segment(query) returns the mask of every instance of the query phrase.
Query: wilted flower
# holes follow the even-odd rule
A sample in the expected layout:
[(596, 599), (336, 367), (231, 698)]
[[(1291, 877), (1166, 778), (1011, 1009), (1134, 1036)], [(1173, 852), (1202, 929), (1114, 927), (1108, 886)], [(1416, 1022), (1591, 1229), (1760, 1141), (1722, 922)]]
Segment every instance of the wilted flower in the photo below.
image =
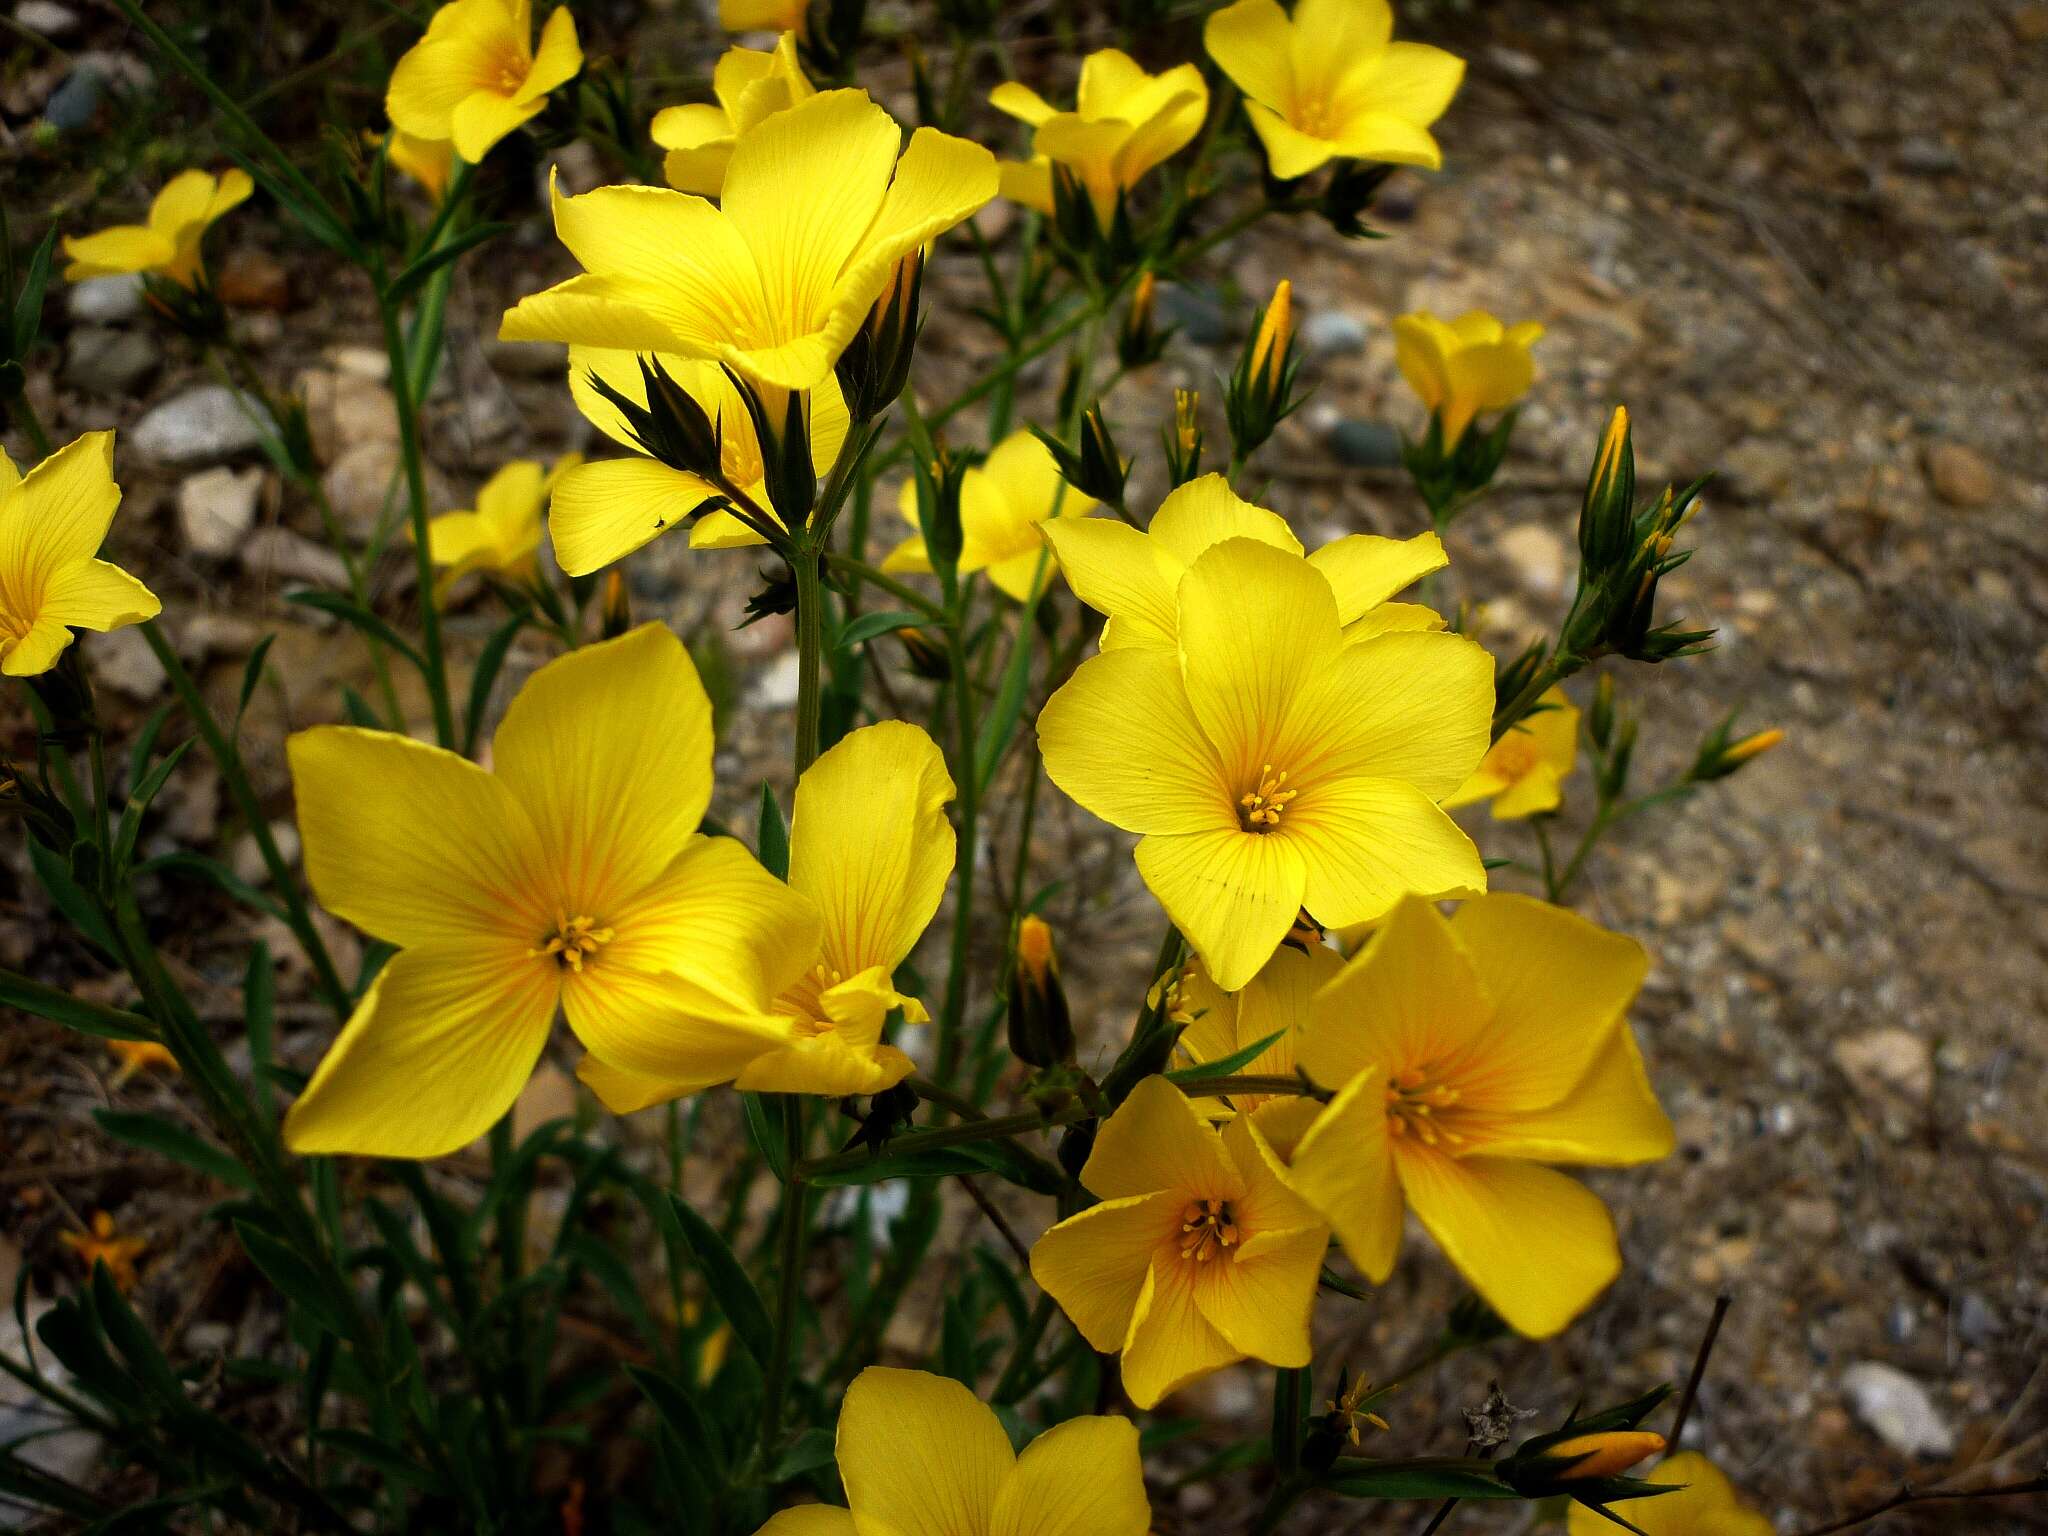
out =
[(111, 1215), (102, 1209), (93, 1213), (89, 1230), (81, 1233), (66, 1232), (58, 1234), (61, 1242), (76, 1254), (89, 1274), (97, 1264), (105, 1264), (117, 1289), (126, 1294), (138, 1280), (136, 1262), (147, 1249), (146, 1240), (121, 1236)]
[(1073, 177), (1088, 198), (1101, 229), (1110, 228), (1121, 198), (1147, 173), (1186, 146), (1199, 131), (1208, 109), (1208, 88), (1197, 65), (1183, 64), (1154, 77), (1117, 48), (1088, 54), (1082, 65), (1075, 109), (1061, 112), (1020, 82), (1005, 82), (990, 93), (991, 106), (1034, 127), (1032, 161), (1002, 163), (1002, 195), (1048, 213), (1054, 212), (1053, 167), (1060, 167)]
[(148, 273), (189, 291), (201, 289), (206, 281), (200, 245), (210, 225), (249, 197), (254, 187), (247, 173), (237, 168), (215, 175), (192, 169), (172, 178), (153, 199), (146, 224), (116, 226), (81, 237), (66, 237), (62, 244), (70, 262), (63, 276), (74, 282), (104, 275)]
[(22, 475), (4, 451), (0, 451), (0, 673), (24, 677), (46, 673), (73, 639), (73, 629), (107, 631), (151, 619), (161, 610), (157, 598), (132, 575), (96, 557), (122, 495), (112, 476), (113, 432), (101, 431), (84, 434)]
[[(1018, 603), (1029, 601), (1035, 580), (1041, 590), (1059, 566), (1041, 531), (1052, 520), (1086, 519), (1098, 509), (1095, 500), (1064, 483), (1048, 449), (1028, 431), (1017, 431), (1000, 442), (981, 465), (966, 467), (960, 483), (961, 548), (957, 562), (961, 575), (985, 570), (991, 582)], [(882, 564), (883, 571), (929, 571), (932, 567), (922, 536), (914, 534), (891, 551)], [(907, 480), (899, 496), (900, 515), (915, 528), (918, 524), (917, 485)]]
[(1315, 1082), (1338, 1093), (1289, 1153), (1291, 1183), (1330, 1220), (1349, 1257), (1369, 1279), (1382, 1281), (1392, 1269), (1407, 1206), (1478, 1293), (1516, 1330), (1538, 1338), (1558, 1332), (1619, 1273), (1620, 1257), (1610, 1216), (1598, 1196), (1546, 1164), (1628, 1165), (1665, 1157), (1673, 1146), (1673, 1131), (1651, 1090), (1626, 1014), (1648, 967), (1642, 946), (1556, 907), (1515, 894), (1468, 899), (1448, 921), (1424, 898), (1403, 901), (1316, 1000), (1314, 1019), (1297, 1044), (1297, 1060)]
[(559, 657), (535, 673), (512, 702), (492, 743), (492, 770), (396, 734), (330, 725), (299, 733), (287, 743), (309, 882), (327, 908), (397, 948), (286, 1116), (285, 1139), (297, 1152), (429, 1157), (455, 1150), (482, 1133), (511, 1106), (540, 1056), (558, 1006), (587, 1047), (611, 1049), (641, 1033), (699, 1020), (703, 1032), (720, 1031), (734, 1073), (759, 1050), (761, 1023), (746, 1006), (757, 987), (745, 958), (749, 940), (810, 921), (806, 909), (734, 840), (696, 835), (711, 792), (711, 707), (685, 648), (664, 626), (655, 623)]
[(1450, 809), (1481, 800), (1492, 800), (1491, 813), (1495, 819), (1513, 820), (1554, 811), (1561, 802), (1562, 784), (1575, 765), (1580, 714), (1559, 687), (1544, 693), (1536, 708), (1507, 730), (1490, 748), (1475, 774), (1441, 804)]
[(1276, 0), (1240, 0), (1210, 15), (1203, 34), (1207, 52), (1246, 95), (1246, 110), (1266, 150), (1273, 176), (1284, 181), (1306, 176), (1335, 157), (1438, 168), (1441, 150), (1428, 130), (1448, 106), (1464, 75), (1464, 61), (1431, 45), (1391, 41), (1393, 15), (1387, 0), (1297, 0), (1291, 18)]
[(1079, 1181), (1102, 1202), (1047, 1230), (1032, 1249), (1031, 1274), (1097, 1350), (1122, 1353), (1122, 1381), (1133, 1402), (1146, 1409), (1194, 1379), (1248, 1357), (1283, 1367), (1305, 1366), (1310, 1360), (1310, 1315), (1329, 1232), (1315, 1212), (1289, 1190), (1251, 1121), (1240, 1116), (1218, 1133), (1165, 1077), (1147, 1077), (1101, 1126)]
[(862, 1371), (847, 1389), (836, 1432), (836, 1460), (850, 1509), (813, 1504), (782, 1511), (761, 1527), (756, 1536), (1016, 1536), (1023, 1532), (1062, 1532), (1077, 1536), (1145, 1536), (1151, 1525), (1136, 1427), (1122, 1417), (1084, 1415), (1064, 1420), (1016, 1453), (999, 1417), (956, 1380), (919, 1371), (873, 1366)]
[(1394, 326), (1398, 367), (1415, 393), (1440, 421), (1444, 451), (1454, 448), (1476, 416), (1511, 406), (1527, 392), (1535, 377), (1531, 349), (1543, 333), (1542, 325), (1529, 321), (1508, 328), (1486, 312), (1473, 310), (1448, 323), (1425, 311), (1399, 316)]
[(465, 161), (480, 162), (496, 143), (544, 110), (548, 94), (575, 76), (584, 65), (574, 19), (566, 4), (552, 12), (534, 47), (530, 0), (453, 0), (435, 12), (423, 37), (397, 62), (386, 93), (386, 113), (395, 128), (424, 140), (448, 140)]
[(1493, 669), (1483, 650), (1462, 636), (1399, 632), (1348, 643), (1332, 582), (1307, 558), (1248, 538), (1230, 538), (1199, 554), (1151, 623), (1154, 633), (1177, 638), (1177, 649), (1132, 642), (1089, 659), (1049, 701), (1039, 718), (1040, 743), (1051, 780), (1090, 812), (1141, 837), (1135, 854), (1140, 873), (1220, 987), (1234, 991), (1257, 974), (1306, 909), (1320, 924), (1344, 925), (1379, 917), (1406, 893), (1484, 887), (1478, 851), (1435, 802), (1464, 782), (1487, 749)]
[(663, 165), (664, 180), (679, 191), (715, 198), (720, 195), (736, 138), (772, 115), (816, 94), (797, 57), (797, 33), (786, 30), (772, 51), (734, 47), (721, 56), (714, 67), (712, 85), (717, 104), (689, 104), (667, 107), (655, 115), (650, 130), (653, 141), (667, 152)]

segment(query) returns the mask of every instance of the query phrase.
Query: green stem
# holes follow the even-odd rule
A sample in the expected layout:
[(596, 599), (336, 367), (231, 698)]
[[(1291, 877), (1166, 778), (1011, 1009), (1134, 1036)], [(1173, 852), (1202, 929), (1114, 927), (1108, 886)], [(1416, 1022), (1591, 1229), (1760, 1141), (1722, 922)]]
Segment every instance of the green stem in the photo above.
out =
[(48, 457), (54, 450), (52, 441), (31, 402), (25, 388), (15, 394), (10, 409), (16, 420), (24, 429), (39, 459)]
[(220, 728), (187, 669), (155, 621), (147, 622), (139, 627), (217, 767), (256, 845), (269, 876), (285, 908), (287, 922), (313, 969), (316, 990), (339, 1018), (346, 1018), (353, 1009), (353, 1000), (313, 923), (305, 895), (282, 856), (236, 745)]
[(802, 1291), (802, 1263), (807, 1234), (807, 1190), (801, 1177), (805, 1138), (801, 1096), (789, 1095), (785, 1101), (785, 1165), (791, 1172), (782, 1189), (778, 1243), (778, 1292), (771, 1356), (767, 1365), (758, 1453), (764, 1470), (771, 1465), (780, 1437)]
[(876, 587), (898, 601), (919, 612), (937, 625), (951, 622), (945, 609), (911, 588), (856, 558), (827, 551), (823, 559), (829, 569), (854, 576), (862, 583)]
[(821, 577), (821, 551), (808, 539), (801, 539), (789, 555), (795, 580), (796, 602), (795, 622), (798, 657), (798, 687), (794, 752), (796, 774), (800, 779), (819, 754), (821, 695), (820, 685), (825, 597)]
[(959, 801), (959, 831), (954, 907), (947, 976), (938, 1033), (937, 1080), (949, 1086), (957, 1076), (963, 1045), (962, 1035), (969, 993), (968, 965), (974, 918), (974, 882), (978, 851), (980, 802), (975, 701), (963, 636), (967, 587), (963, 584), (957, 612), (947, 636), (955, 718), (955, 772)]
[(992, 1402), (999, 1406), (1012, 1404), (1022, 1399), (1035, 1383), (1033, 1379), (1036, 1351), (1058, 1307), (1049, 1294), (1043, 1293), (1013, 1344), (1010, 1360), (992, 1392)]
[(399, 423), (401, 452), (408, 489), (410, 523), (415, 553), (422, 651), (438, 745), (452, 750), (457, 739), (449, 692), (430, 549), (429, 517), (418, 413), (406, 344), (390, 292), (382, 254), (377, 256), (373, 273), (377, 302), (389, 364), (389, 382)]

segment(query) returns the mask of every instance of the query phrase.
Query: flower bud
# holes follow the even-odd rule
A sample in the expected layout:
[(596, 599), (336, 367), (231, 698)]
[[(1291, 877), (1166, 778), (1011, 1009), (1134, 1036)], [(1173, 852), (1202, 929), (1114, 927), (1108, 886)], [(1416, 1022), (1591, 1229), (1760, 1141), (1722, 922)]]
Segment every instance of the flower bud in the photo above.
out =
[(1099, 401), (1082, 414), (1078, 449), (1071, 449), (1050, 434), (1034, 427), (1033, 431), (1053, 457), (1064, 480), (1084, 494), (1115, 508), (1123, 506), (1128, 469), (1115, 443)]
[(932, 568), (950, 593), (957, 578), (957, 569), (964, 542), (960, 505), (967, 460), (947, 450), (943, 444), (936, 446), (933, 460), (918, 459), (914, 465), (918, 487), (917, 502), (920, 530)]
[(1277, 385), (1280, 371), (1292, 346), (1293, 322), (1291, 299), (1291, 281), (1282, 278), (1277, 284), (1272, 298), (1262, 316), (1260, 325), (1253, 339), (1250, 360), (1250, 371), (1255, 381), (1271, 389)]
[(1125, 368), (1134, 369), (1156, 361), (1163, 349), (1165, 338), (1157, 329), (1156, 318), (1157, 286), (1155, 275), (1148, 269), (1137, 278), (1118, 338), (1118, 359)]
[(805, 526), (816, 501), (817, 475), (812, 455), (810, 424), (811, 392), (758, 384), (727, 365), (724, 373), (736, 388), (754, 426), (762, 455), (768, 503), (789, 529)]
[(1582, 561), (1588, 572), (1603, 572), (1626, 558), (1632, 530), (1635, 475), (1630, 424), (1627, 408), (1618, 405), (1612, 414), (1585, 489), (1578, 535)]
[(1071, 1059), (1075, 1042), (1068, 1004), (1061, 984), (1051, 928), (1035, 914), (1028, 914), (1019, 922), (1008, 993), (1008, 1030), (1011, 1049), (1018, 1058), (1033, 1067), (1047, 1068)]
[(1178, 488), (1200, 475), (1204, 438), (1199, 419), (1200, 392), (1176, 388), (1174, 422), (1162, 433), (1169, 475), (1169, 488)]
[(1667, 1443), (1664, 1436), (1656, 1432), (1637, 1430), (1617, 1430), (1579, 1436), (1545, 1447), (1545, 1457), (1571, 1461), (1571, 1466), (1553, 1473), (1553, 1480), (1560, 1483), (1587, 1479), (1617, 1476), (1644, 1460), (1663, 1451)]
[(907, 382), (919, 329), (918, 312), (926, 250), (919, 246), (897, 263), (889, 280), (835, 366), (850, 417), (857, 424), (872, 420), (897, 399)]
[(896, 631), (894, 636), (903, 646), (910, 668), (914, 675), (930, 681), (945, 682), (951, 678), (951, 665), (947, 650), (924, 629), (912, 627)]
[(672, 468), (712, 481), (722, 474), (722, 431), (696, 399), (683, 389), (651, 354), (638, 358), (645, 398), (644, 405), (622, 393), (594, 371), (587, 376), (592, 389), (620, 411), (633, 438), (651, 457)]
[(624, 635), (631, 627), (630, 599), (623, 571), (615, 565), (605, 574), (602, 591), (601, 623), (603, 639), (611, 639)]
[(1779, 745), (1786, 738), (1783, 729), (1769, 728), (1730, 742), (1735, 715), (1731, 712), (1704, 739), (1686, 776), (1688, 781), (1696, 783), (1711, 782), (1731, 776), (1746, 763)]
[(1611, 737), (1615, 715), (1615, 696), (1611, 675), (1603, 673), (1596, 682), (1594, 696), (1588, 716), (1588, 732), (1595, 747), (1603, 751), (1607, 748)]
[(1283, 279), (1278, 284), (1241, 356), (1226, 397), (1226, 417), (1231, 435), (1233, 455), (1240, 463), (1250, 457), (1270, 436), (1280, 422), (1302, 403), (1293, 396), (1293, 385), (1300, 361), (1294, 356), (1291, 282)]

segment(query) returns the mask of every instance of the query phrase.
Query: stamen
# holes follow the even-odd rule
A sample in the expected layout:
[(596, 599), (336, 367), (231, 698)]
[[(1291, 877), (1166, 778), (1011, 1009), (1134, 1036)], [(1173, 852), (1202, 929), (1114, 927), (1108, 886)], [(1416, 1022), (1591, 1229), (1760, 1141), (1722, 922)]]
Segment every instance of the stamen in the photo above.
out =
[(1182, 1212), (1181, 1227), (1181, 1256), (1194, 1262), (1206, 1262), (1221, 1252), (1237, 1245), (1240, 1235), (1227, 1200), (1203, 1199), (1189, 1202)]
[(597, 920), (587, 916), (580, 915), (573, 918), (559, 917), (556, 926), (541, 945), (527, 951), (531, 957), (553, 957), (561, 968), (580, 974), (586, 962), (602, 946), (615, 938), (615, 929), (599, 926)]
[(1411, 1068), (1394, 1075), (1387, 1084), (1386, 1095), (1390, 1134), (1398, 1136), (1412, 1135), (1425, 1146), (1434, 1147), (1441, 1143), (1453, 1146), (1462, 1145), (1467, 1138), (1446, 1122), (1444, 1113), (1458, 1104), (1462, 1097), (1461, 1090), (1447, 1083), (1429, 1080), (1425, 1069)]
[(1276, 772), (1270, 763), (1263, 765), (1257, 788), (1242, 795), (1239, 802), (1247, 831), (1269, 831), (1279, 825), (1282, 813), (1300, 791), (1284, 788), (1288, 777), (1285, 771)]

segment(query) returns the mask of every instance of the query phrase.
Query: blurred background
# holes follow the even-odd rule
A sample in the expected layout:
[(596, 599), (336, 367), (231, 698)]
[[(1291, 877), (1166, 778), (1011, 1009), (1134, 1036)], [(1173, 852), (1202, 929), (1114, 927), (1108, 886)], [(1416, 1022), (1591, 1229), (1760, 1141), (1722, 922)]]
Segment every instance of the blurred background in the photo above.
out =
[[(1139, 454), (1133, 506), (1150, 507), (1163, 483), (1154, 437), (1178, 384), (1218, 394), (1257, 303), (1291, 277), (1314, 396), (1261, 457), (1247, 494), (1290, 517), (1306, 539), (1428, 526), (1398, 459), (1421, 414), (1393, 368), (1392, 317), (1416, 308), (1543, 322), (1538, 378), (1497, 491), (1452, 527), (1450, 588), (1497, 654), (1551, 628), (1568, 594), (1577, 496), (1609, 408), (1628, 405), (1644, 482), (1716, 473), (1695, 529), (1701, 553), (1666, 584), (1668, 610), (1720, 629), (1713, 656), (1624, 680), (1643, 717), (1642, 772), (1669, 777), (1729, 709), (1789, 741), (1678, 815), (1640, 817), (1595, 856), (1577, 904), (1651, 947), (1656, 968), (1634, 1018), (1681, 1146), (1668, 1163), (1595, 1178), (1619, 1217), (1629, 1268), (1609, 1296), (1560, 1341), (1491, 1345), (1425, 1376), (1387, 1405), (1389, 1453), (1452, 1448), (1489, 1383), (1546, 1414), (1684, 1376), (1717, 1294), (1735, 1299), (1689, 1431), (1787, 1532), (1808, 1529), (1897, 1486), (2035, 1472), (2048, 1454), (2048, 326), (2048, 4), (2010, 0), (1738, 6), (1719, 0), (1399, 6), (1401, 30), (1467, 57), (1468, 83), (1441, 125), (1445, 171), (1396, 176), (1375, 210), (1384, 241), (1346, 243), (1321, 225), (1268, 223), (1214, 252), (1201, 279), (1161, 291), (1176, 337), (1162, 362), (1124, 378), (1107, 412)], [(291, 810), (277, 750), (283, 731), (334, 717), (339, 685), (367, 687), (361, 643), (279, 594), (341, 581), (340, 564), (187, 347), (119, 287), (54, 288), (29, 393), (55, 438), (116, 426), (125, 499), (111, 557), (148, 576), (176, 641), (229, 710), (250, 646), (275, 631), (271, 676), (243, 731), (282, 822)], [(77, 1259), (57, 1238), (103, 1210), (144, 1243), (137, 1302), (193, 1359), (263, 1348), (260, 1284), (200, 1216), (210, 1191), (94, 1133), (93, 1107), (177, 1107), (177, 1082), (18, 1016), (0, 1028), (0, 1285), (75, 1286)], [(0, 204), (17, 248), (137, 216), (170, 173), (227, 161), (206, 106), (95, 0), (0, 0)], [(539, 195), (551, 164), (575, 191), (634, 171), (596, 131), (491, 157), (485, 199), (521, 233), (457, 277), (428, 442), (441, 507), (459, 507), (498, 463), (593, 446), (563, 387), (561, 353), (494, 340), (505, 305), (568, 272)], [(208, 259), (244, 347), (271, 384), (303, 393), (338, 514), (365, 534), (380, 514), (398, 451), (370, 297), (259, 197), (214, 233)], [(267, 5), (189, 1), (152, 7), (278, 139), (315, 161), (382, 125), (382, 80), (417, 30), (405, 6), (353, 0)], [(634, 609), (691, 633), (730, 715), (718, 769), (729, 813), (784, 774), (795, 661), (785, 620), (735, 630), (759, 562), (666, 539), (630, 563)], [(1069, 873), (1051, 908), (1078, 1014), (1104, 1052), (1119, 1043), (1157, 936), (1125, 842), (1047, 791), (1039, 860)], [(633, 129), (664, 104), (701, 98), (724, 37), (700, 0), (575, 5), (586, 51), (625, 68)], [(1384, 1376), (1432, 1337), (1457, 1287), (1437, 1256), (1413, 1242), (1381, 1300), (1328, 1303), (1326, 1364)], [(100, 958), (54, 928), (14, 837), (0, 867), (0, 964), (120, 1002)], [(957, 250), (935, 265), (915, 387), (946, 395), (998, 346), (969, 312), (980, 279)], [(1011, 65), (1036, 85), (1119, 33), (1116, 6), (1045, 1), (999, 7)], [(231, 1008), (251, 922), (194, 886), (167, 895), (166, 950)], [(196, 757), (166, 793), (151, 838), (208, 850), (258, 880), (254, 847)], [(927, 8), (875, 0), (860, 80), (903, 118), (914, 117), (907, 49), (947, 46)], [(165, 681), (134, 630), (85, 642), (119, 726), (161, 703)], [(2048, 1499), (1899, 1513), (1890, 1531), (2048, 1529)], [(1174, 1403), (1229, 1438), (1266, 1412), (1253, 1378), (1225, 1372)], [(1160, 1530), (1235, 1529), (1230, 1493), (1201, 1479), (1159, 1496)], [(286, 1052), (309, 1063), (327, 1036), (281, 927)], [(1199, 5), (1147, 26), (1135, 51), (1151, 68), (1199, 56)], [(1467, 817), (1489, 856), (1529, 858), (1527, 830)], [(406, 612), (410, 562), (389, 557), (376, 576), (387, 612)], [(914, 1357), (937, 1325), (935, 1309), (900, 1322), (887, 1347)], [(495, 620), (476, 594), (450, 627), (471, 653)], [(1018, 415), (1049, 419), (1052, 372), (1028, 375)], [(1405, 1530), (1380, 1506), (1308, 1529)], [(540, 1118), (574, 1103), (559, 1071), (530, 1095)], [(10, 703), (0, 742), (19, 758), (33, 731)], [(1015, 154), (1009, 126), (982, 112), (970, 130)]]

